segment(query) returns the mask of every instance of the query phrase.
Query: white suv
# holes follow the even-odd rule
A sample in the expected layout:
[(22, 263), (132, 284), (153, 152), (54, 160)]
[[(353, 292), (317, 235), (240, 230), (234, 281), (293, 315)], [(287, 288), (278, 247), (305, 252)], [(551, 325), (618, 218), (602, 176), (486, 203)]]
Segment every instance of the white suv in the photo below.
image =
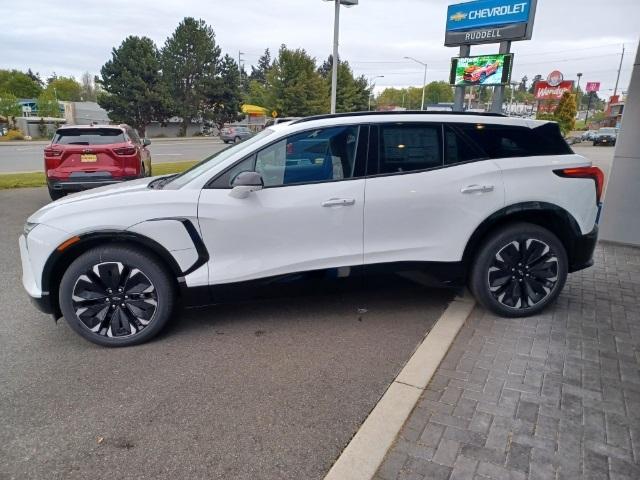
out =
[(254, 137), (208, 158), (181, 175), (141, 179), (73, 195), (43, 207), (28, 219), (20, 244), (24, 287), (42, 310), (66, 321), (78, 334), (99, 345), (122, 346), (144, 342), (158, 333), (170, 318), (177, 299), (187, 306), (217, 303), (235, 286), (278, 281), (293, 274), (328, 272), (335, 277), (377, 270), (382, 266), (401, 271), (421, 269), (435, 285), (457, 287), (467, 284), (483, 306), (502, 316), (534, 315), (555, 299), (563, 288), (567, 273), (590, 266), (597, 235), (597, 218), (604, 174), (589, 161), (571, 151), (554, 123), (487, 115), (365, 112), (305, 118), (269, 128)]

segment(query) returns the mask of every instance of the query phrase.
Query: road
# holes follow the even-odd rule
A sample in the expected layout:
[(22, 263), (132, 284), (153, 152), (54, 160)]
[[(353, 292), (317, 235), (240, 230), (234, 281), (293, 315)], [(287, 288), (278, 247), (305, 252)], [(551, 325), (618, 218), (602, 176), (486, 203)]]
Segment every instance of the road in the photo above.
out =
[(314, 292), (298, 297), (216, 307), (182, 313), (156, 341), (127, 349), (104, 349), (82, 340), (62, 321), (56, 324), (32, 306), (21, 288), (17, 238), (28, 215), (48, 201), (47, 192), (42, 188), (0, 191), (0, 306), (0, 479), (261, 479), (321, 479), (450, 300), (452, 293), (397, 283), (364, 291), (334, 293)]
[[(151, 151), (153, 163), (158, 163), (195, 160), (200, 160), (227, 147), (221, 140), (213, 139), (192, 139), (176, 140), (152, 139), (152, 144), (148, 147)], [(43, 153), (44, 145), (40, 144), (31, 145), (26, 143), (22, 145), (0, 145), (0, 173), (38, 171), (43, 170)]]

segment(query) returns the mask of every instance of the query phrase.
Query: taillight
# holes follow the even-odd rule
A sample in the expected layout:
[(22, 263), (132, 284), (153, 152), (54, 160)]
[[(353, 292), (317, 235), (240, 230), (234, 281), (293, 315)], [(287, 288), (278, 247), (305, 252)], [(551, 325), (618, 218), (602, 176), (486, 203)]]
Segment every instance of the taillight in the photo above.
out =
[(49, 147), (47, 148), (45, 148), (44, 151), (45, 156), (51, 157), (55, 157), (63, 155), (61, 150), (57, 150)]
[(604, 184), (604, 174), (602, 170), (597, 167), (590, 166), (592, 167), (582, 167), (570, 168), (558, 170), (554, 170), (554, 173), (559, 176), (569, 178), (590, 178), (594, 180), (596, 187), (596, 198), (597, 202), (600, 202)]
[(118, 155), (132, 155), (136, 153), (136, 148), (134, 147), (119, 147), (113, 149), (113, 152)]

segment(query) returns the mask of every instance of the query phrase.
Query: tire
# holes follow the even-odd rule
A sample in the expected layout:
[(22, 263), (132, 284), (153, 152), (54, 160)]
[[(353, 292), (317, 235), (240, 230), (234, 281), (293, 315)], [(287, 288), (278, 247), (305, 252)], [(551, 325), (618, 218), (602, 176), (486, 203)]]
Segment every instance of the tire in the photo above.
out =
[(236, 136), (233, 141), (234, 143), (235, 144), (241, 143), (239, 142), (241, 141), (240, 137)]
[[(537, 225), (526, 223), (515, 223), (495, 231), (486, 239), (478, 250), (473, 264), (469, 281), (469, 287), (480, 304), (495, 314), (505, 317), (523, 317), (533, 315), (543, 310), (547, 305), (555, 300), (562, 290), (566, 281), (568, 269), (567, 254), (561, 241), (552, 233), (546, 229)], [(506, 273), (501, 277), (500, 272)]]
[(49, 186), (48, 185), (48, 190), (50, 198), (54, 201), (64, 197), (67, 193), (62, 190), (58, 190), (54, 189)]
[(175, 300), (175, 290), (171, 277), (159, 260), (134, 247), (123, 245), (110, 245), (89, 250), (72, 262), (62, 277), (59, 292), (59, 302), (64, 318), (72, 329), (82, 337), (98, 345), (110, 347), (121, 347), (135, 345), (148, 341), (159, 333), (171, 318)]

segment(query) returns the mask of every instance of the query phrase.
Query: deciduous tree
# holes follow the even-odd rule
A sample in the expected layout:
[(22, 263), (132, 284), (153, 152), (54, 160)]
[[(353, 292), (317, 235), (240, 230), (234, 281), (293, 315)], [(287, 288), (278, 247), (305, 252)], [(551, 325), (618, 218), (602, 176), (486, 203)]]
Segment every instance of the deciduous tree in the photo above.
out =
[(18, 98), (35, 98), (41, 93), (42, 87), (39, 83), (28, 75), (17, 70), (0, 70), (0, 92), (4, 92), (9, 93)]
[(38, 116), (43, 117), (60, 117), (61, 115), (59, 102), (56, 99), (52, 91), (44, 90), (40, 95), (37, 100)]
[(81, 101), (81, 86), (73, 77), (65, 77), (59, 76), (48, 83), (46, 90), (50, 92), (60, 101)]
[(22, 110), (20, 105), (16, 96), (10, 93), (4, 92), (0, 92), (0, 116), (4, 117), (11, 126), (15, 123), (14, 118), (22, 115)]

